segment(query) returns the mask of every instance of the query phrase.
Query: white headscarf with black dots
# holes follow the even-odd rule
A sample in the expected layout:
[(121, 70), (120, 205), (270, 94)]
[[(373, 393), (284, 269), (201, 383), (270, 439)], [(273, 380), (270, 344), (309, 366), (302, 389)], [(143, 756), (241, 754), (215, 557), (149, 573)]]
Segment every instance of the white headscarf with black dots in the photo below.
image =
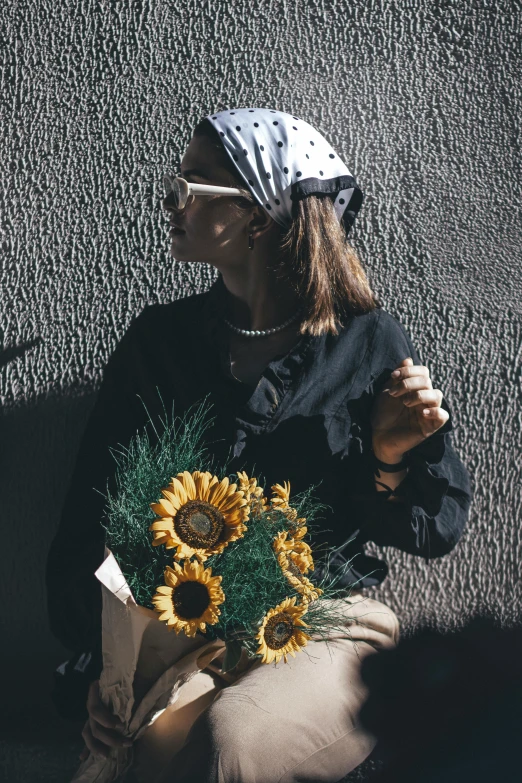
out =
[(215, 113), (206, 117), (215, 127), (226, 150), (257, 201), (277, 223), (288, 229), (292, 221), (292, 203), (311, 194), (330, 194), (339, 220), (348, 232), (362, 203), (363, 195), (351, 173), (325, 138), (307, 122), (281, 111), (262, 108), (236, 108)]

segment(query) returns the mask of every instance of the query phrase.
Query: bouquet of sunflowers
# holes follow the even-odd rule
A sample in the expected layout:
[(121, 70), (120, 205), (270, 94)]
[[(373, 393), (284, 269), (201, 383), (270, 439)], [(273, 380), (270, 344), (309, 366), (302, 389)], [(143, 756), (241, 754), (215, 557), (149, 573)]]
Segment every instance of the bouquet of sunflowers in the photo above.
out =
[[(192, 415), (164, 424), (161, 435), (154, 429), (158, 440), (153, 447), (146, 432), (137, 434), (117, 459), (115, 496), (107, 492), (106, 557), (96, 574), (103, 587), (102, 634), (103, 670), (100, 676), (100, 697), (126, 726), (126, 735), (137, 740), (165, 709), (174, 705), (183, 684), (217, 658), (221, 663), (220, 670), (225, 676), (247, 662), (276, 663), (302, 652), (311, 638), (328, 639), (329, 632), (343, 622), (331, 600), (339, 593), (325, 575), (320, 585), (313, 582), (314, 560), (310, 544), (305, 540), (310, 523), (325, 507), (312, 498), (313, 487), (290, 500), (290, 482), (272, 485), (268, 494), (262, 484), (242, 470), (230, 476), (210, 460), (201, 437), (211, 422), (205, 400)], [(88, 756), (73, 779), (77, 783), (113, 781), (131, 767), (133, 748), (113, 750), (108, 759)]]

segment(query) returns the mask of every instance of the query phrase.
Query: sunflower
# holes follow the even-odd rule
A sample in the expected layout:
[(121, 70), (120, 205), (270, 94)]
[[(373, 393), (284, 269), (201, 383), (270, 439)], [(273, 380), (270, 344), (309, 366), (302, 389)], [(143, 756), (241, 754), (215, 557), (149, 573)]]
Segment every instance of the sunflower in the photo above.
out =
[(240, 488), (244, 493), (247, 500), (250, 500), (252, 496), (259, 497), (264, 493), (262, 487), (258, 486), (256, 478), (248, 478), (246, 471), (237, 471), (237, 475), (239, 479), (239, 484)]
[(267, 499), (263, 494), (263, 488), (257, 485), (257, 481), (256, 478), (248, 478), (246, 472), (242, 471), (237, 471), (237, 475), (239, 479), (239, 486), (248, 502), (250, 506), (250, 510), (253, 515), (258, 516), (262, 514), (268, 510), (268, 503)]
[(309, 602), (317, 600), (324, 591), (313, 584), (304, 574), (302, 561), (296, 553), (289, 551), (282, 551), (277, 556), (278, 562), (284, 575), (288, 581), (301, 595), (304, 601)]
[(296, 564), (299, 563), (299, 567), (302, 573), (306, 573), (314, 568), (314, 564), (312, 554), (312, 550), (309, 544), (301, 539), (307, 534), (307, 526), (302, 526), (295, 530), (291, 531), (292, 551), (295, 556), (295, 560)]
[(161, 490), (164, 497), (150, 506), (160, 518), (152, 523), (148, 529), (153, 532), (152, 546), (164, 544), (167, 549), (176, 548), (174, 559), (179, 560), (196, 556), (202, 563), (210, 556), (221, 552), (229, 543), (242, 537), (247, 528), (244, 523), (249, 517), (249, 507), (243, 491), (225, 477), (221, 482), (209, 472), (185, 471), (173, 477), (168, 487)]
[(286, 551), (290, 551), (292, 548), (293, 542), (292, 538), (289, 538), (289, 531), (285, 530), (278, 533), (275, 537), (273, 541), (273, 547), (275, 552), (277, 553)]
[(222, 576), (213, 576), (210, 568), (205, 569), (202, 564), (197, 562), (185, 561), (183, 568), (174, 561), (173, 568), (167, 566), (164, 573), (165, 584), (156, 588), (156, 592), (152, 599), (155, 609), (159, 614), (159, 620), (165, 622), (167, 626), (178, 634), (182, 631), (189, 637), (194, 637), (198, 629), (204, 633), (207, 624), (212, 625), (218, 623), (220, 612), (218, 606), (224, 602), (225, 596), (220, 584)]
[(271, 503), (275, 508), (286, 509), (289, 507), (290, 488), (290, 482), (284, 481), (284, 485), (277, 484), (277, 483), (271, 486), (273, 493)]
[(269, 506), (267, 498), (263, 496), (257, 497), (251, 501), (251, 511), (257, 518), (269, 510)]
[(259, 643), (256, 653), (262, 655), (262, 663), (278, 662), (283, 657), (286, 664), (288, 654), (295, 656), (295, 652), (300, 651), (311, 637), (300, 628), (309, 626), (301, 619), (307, 610), (307, 606), (295, 606), (296, 596), (284, 599), (278, 606), (269, 610), (265, 616), (256, 638)]
[(271, 501), (271, 506), (277, 510), (281, 511), (285, 515), (288, 520), (293, 522), (297, 528), (307, 520), (303, 518), (297, 518), (297, 511), (289, 505), (290, 489), (290, 482), (284, 481), (284, 485), (276, 484), (272, 485), (273, 495)]
[(313, 570), (314, 566), (311, 547), (301, 539), (307, 534), (307, 527), (301, 526), (295, 530), (279, 532), (275, 537), (273, 543), (273, 547), (276, 554), (292, 552), (292, 558), (294, 563), (302, 574), (306, 574), (309, 570)]

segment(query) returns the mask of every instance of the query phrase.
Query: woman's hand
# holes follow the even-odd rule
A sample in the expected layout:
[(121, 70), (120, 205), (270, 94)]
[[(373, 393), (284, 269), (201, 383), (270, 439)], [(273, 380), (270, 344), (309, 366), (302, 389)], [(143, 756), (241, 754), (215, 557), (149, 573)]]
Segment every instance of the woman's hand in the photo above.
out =
[(440, 407), (443, 397), (442, 391), (432, 388), (428, 367), (422, 366), (413, 366), (413, 360), (409, 356), (397, 367), (398, 376), (390, 378), (382, 392), (377, 398), (371, 413), (372, 439), (374, 452), (378, 459), (390, 463), (399, 462), (405, 453), (416, 446), (443, 426), (449, 418), (449, 413)]
[(132, 747), (132, 741), (119, 733), (124, 727), (120, 720), (116, 718), (101, 700), (99, 693), (99, 680), (95, 680), (90, 684), (87, 702), (89, 717), (81, 733), (86, 745), (80, 755), (80, 760), (85, 760), (90, 752), (107, 758), (111, 747)]

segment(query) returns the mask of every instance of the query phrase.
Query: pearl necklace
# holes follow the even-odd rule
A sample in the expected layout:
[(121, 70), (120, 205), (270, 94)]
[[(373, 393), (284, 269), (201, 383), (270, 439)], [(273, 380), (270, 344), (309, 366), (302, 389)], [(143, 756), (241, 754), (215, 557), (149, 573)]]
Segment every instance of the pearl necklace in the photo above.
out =
[(281, 330), (291, 323), (296, 320), (302, 311), (301, 307), (294, 315), (279, 326), (264, 330), (247, 330), (238, 328), (231, 323), (227, 319), (223, 318), (224, 322), (235, 332), (244, 336), (252, 337), (261, 336), (266, 336), (272, 334)]

